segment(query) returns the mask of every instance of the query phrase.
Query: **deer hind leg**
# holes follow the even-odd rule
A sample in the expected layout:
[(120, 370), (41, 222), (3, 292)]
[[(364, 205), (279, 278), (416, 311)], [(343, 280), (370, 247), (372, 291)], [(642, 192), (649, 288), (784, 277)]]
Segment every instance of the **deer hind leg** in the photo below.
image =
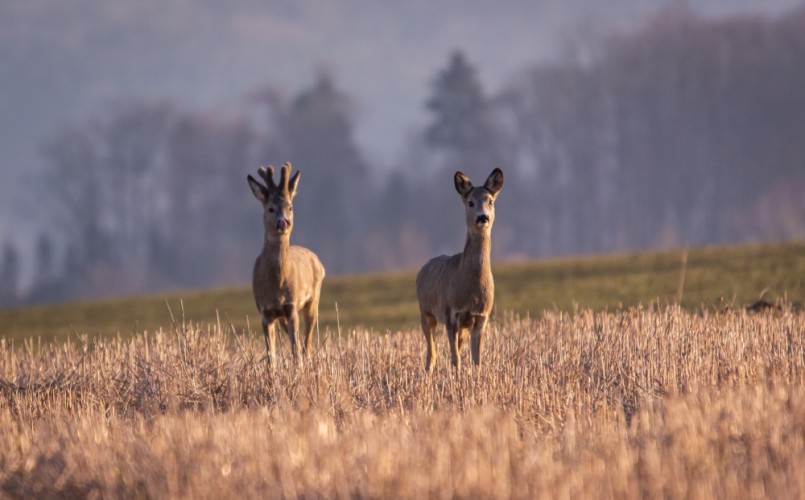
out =
[(291, 346), (292, 357), (296, 363), (299, 359), (299, 348), (298, 344), (299, 324), (299, 320), (298, 311), (294, 305), (291, 304), (284, 307), (286, 328)]
[(481, 362), (481, 354), (483, 341), (483, 337), (487, 320), (487, 316), (479, 315), (474, 318), (471, 334), (471, 347), (473, 362), (476, 366), (480, 366)]
[(446, 325), (447, 334), (451, 352), (451, 360), (452, 364), (458, 373), (460, 370), (460, 339), (461, 329), (455, 318), (450, 318)]
[(421, 312), (421, 323), (427, 346), (426, 372), (430, 373), (433, 371), (435, 350), (434, 335), (434, 331), (437, 325), (437, 321), (435, 317), (425, 312)]
[(318, 297), (315, 301), (311, 301), (303, 310), (303, 314), (305, 319), (305, 331), (302, 346), (302, 352), (309, 360), (312, 349), (312, 334), (318, 320)]

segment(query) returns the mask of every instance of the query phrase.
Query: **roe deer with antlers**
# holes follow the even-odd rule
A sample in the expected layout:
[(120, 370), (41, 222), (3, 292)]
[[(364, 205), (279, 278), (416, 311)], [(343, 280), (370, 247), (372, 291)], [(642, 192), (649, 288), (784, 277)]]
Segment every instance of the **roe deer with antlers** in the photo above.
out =
[(265, 338), (269, 365), (275, 364), (276, 357), (274, 323), (278, 320), (288, 334), (294, 361), (299, 358), (299, 314), (305, 317), (304, 339), (301, 351), (309, 356), (312, 339), (312, 332), (318, 318), (318, 309), (321, 287), (325, 272), (323, 265), (315, 254), (306, 248), (290, 245), (289, 240), (293, 225), (293, 212), (292, 201), (295, 196), (300, 172), (290, 177), (291, 163), (285, 163), (282, 168), (279, 186), (273, 182), (274, 167), (259, 167), (258, 172), (265, 182), (264, 186), (250, 175), (246, 178), (253, 193), (263, 207), (263, 220), (265, 232), (263, 248), (255, 263), (253, 274), (253, 292), (256, 304), (262, 318), (262, 327)]
[(434, 331), (439, 321), (445, 324), (449, 341), (453, 367), (460, 369), (460, 350), (469, 328), (473, 363), (477, 366), (481, 364), (481, 352), (484, 332), (494, 299), (494, 284), (491, 266), (491, 231), (495, 216), (494, 202), (503, 184), (503, 172), (496, 167), (481, 187), (474, 187), (468, 177), (461, 171), (456, 172), (453, 180), (464, 205), (467, 234), (464, 252), (451, 256), (443, 255), (432, 259), (421, 268), (416, 279), (417, 294), (419, 302), (422, 328), (427, 342), (426, 371), (432, 371), (434, 362)]

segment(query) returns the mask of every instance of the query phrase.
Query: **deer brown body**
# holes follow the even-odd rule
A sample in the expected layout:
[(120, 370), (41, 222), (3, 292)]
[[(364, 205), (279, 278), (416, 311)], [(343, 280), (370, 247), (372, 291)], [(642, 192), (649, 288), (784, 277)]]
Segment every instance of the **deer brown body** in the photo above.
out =
[(469, 331), (473, 363), (480, 366), (483, 337), (488, 318), (494, 304), (494, 282), (491, 267), (491, 231), (495, 216), (494, 202), (503, 184), (503, 175), (501, 169), (494, 169), (483, 186), (474, 187), (468, 177), (460, 171), (455, 174), (454, 183), (465, 207), (467, 234), (464, 252), (450, 256), (443, 255), (432, 259), (422, 267), (415, 280), (420, 309), (422, 329), (427, 343), (426, 371), (432, 371), (435, 351), (434, 332), (438, 323), (444, 323), (451, 351), (451, 360), (456, 369), (460, 369), (460, 350)]
[(274, 169), (261, 167), (258, 172), (265, 182), (265, 186), (249, 175), (247, 180), (254, 195), (263, 206), (263, 219), (265, 232), (263, 248), (254, 265), (253, 278), (253, 292), (257, 308), (262, 318), (262, 327), (265, 337), (269, 364), (275, 363), (276, 355), (274, 323), (279, 322), (288, 334), (294, 360), (299, 357), (300, 314), (304, 319), (305, 325), (301, 351), (309, 355), (312, 341), (312, 332), (317, 322), (320, 293), (325, 270), (315, 253), (303, 247), (290, 245), (290, 234), (293, 228), (293, 212), (292, 201), (295, 195), (300, 172), (291, 177), (291, 163), (285, 163), (282, 168), (279, 186), (273, 182)]

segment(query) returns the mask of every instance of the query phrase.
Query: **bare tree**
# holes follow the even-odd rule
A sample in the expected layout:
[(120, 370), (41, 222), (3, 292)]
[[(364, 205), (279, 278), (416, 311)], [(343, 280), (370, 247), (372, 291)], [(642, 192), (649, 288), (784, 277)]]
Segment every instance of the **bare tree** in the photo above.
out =
[(151, 256), (152, 266), (168, 279), (195, 286), (218, 281), (236, 282), (244, 278), (245, 272), (234, 269), (236, 262), (247, 256), (242, 255), (244, 240), (252, 235), (249, 206), (242, 198), (242, 182), (234, 183), (243, 176), (253, 162), (255, 137), (253, 130), (245, 121), (238, 119), (227, 121), (211, 114), (193, 113), (182, 113), (171, 128), (166, 141), (167, 166), (162, 176), (163, 205), (164, 217), (152, 229)]
[(3, 246), (2, 259), (0, 262), (0, 306), (4, 307), (16, 305), (19, 299), (19, 292), (18, 288), (19, 284), (20, 267), (19, 256), (15, 247), (11, 243), (7, 242)]
[[(106, 205), (110, 226), (113, 232), (112, 241), (114, 257), (135, 282), (147, 279), (149, 259), (149, 229), (157, 222), (157, 195), (160, 191), (160, 172), (166, 168), (165, 144), (176, 115), (173, 106), (165, 103), (149, 103), (137, 101), (122, 101), (111, 104), (107, 117), (95, 121), (94, 127), (102, 146), (100, 158), (105, 172), (106, 186), (104, 192), (109, 196)], [(145, 282), (133, 284), (136, 289), (145, 286)]]
[[(46, 181), (44, 189), (49, 195), (43, 198), (50, 204), (48, 212), (52, 218), (50, 222), (55, 228), (59, 228), (67, 246), (74, 256), (70, 270), (73, 278), (84, 272), (90, 264), (111, 260), (110, 235), (103, 223), (104, 203), (102, 166), (99, 157), (99, 147), (96, 137), (85, 127), (72, 125), (61, 128), (44, 144), (42, 151), (45, 164), (43, 177)], [(52, 179), (59, 179), (59, 189), (52, 189)]]
[(537, 244), (518, 244), (536, 253), (565, 253), (737, 241), (753, 237), (747, 224), (735, 225), (735, 216), (782, 179), (794, 179), (805, 151), (801, 135), (805, 125), (805, 98), (800, 90), (805, 84), (805, 7), (776, 22), (763, 17), (739, 16), (724, 20), (702, 20), (683, 5), (665, 9), (638, 30), (602, 40), (591, 58), (539, 65), (508, 86), (496, 102), (508, 122), (508, 147), (516, 152), (525, 181), (514, 188), (511, 197), (519, 199), (531, 218), (520, 222), (532, 226)]
[(65, 298), (65, 288), (66, 278), (57, 267), (57, 258), (55, 245), (52, 236), (46, 233), (41, 233), (36, 241), (33, 280), (31, 288), (27, 295), (26, 299), (31, 302), (49, 302)]

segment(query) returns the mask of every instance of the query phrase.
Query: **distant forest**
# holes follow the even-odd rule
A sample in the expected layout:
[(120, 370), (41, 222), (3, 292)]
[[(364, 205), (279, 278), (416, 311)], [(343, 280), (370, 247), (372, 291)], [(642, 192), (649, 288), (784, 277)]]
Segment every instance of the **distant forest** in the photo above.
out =
[(634, 31), (575, 41), (565, 58), (527, 68), (492, 93), (482, 87), (471, 55), (458, 50), (445, 56), (445, 66), (434, 76), (426, 103), (430, 123), (411, 133), (408, 149), (393, 168), (372, 166), (354, 138), (358, 97), (341, 88), (333, 75), (322, 72), (306, 89), (290, 94), (269, 84), (245, 97), (244, 109), (229, 113), (186, 109), (171, 102), (117, 101), (89, 121), (64, 125), (42, 145), (41, 200), (53, 218), (44, 225), (36, 247), (34, 284), (26, 293), (19, 292), (20, 253), (12, 240), (3, 241), (0, 259), (0, 306), (246, 281), (262, 242), (261, 212), (244, 179), (259, 166), (290, 161), (301, 171), (292, 242), (315, 249), (330, 274), (417, 267), (434, 255), (461, 251), (465, 229), (451, 175), (460, 168), (478, 183), (496, 166), (506, 173), (493, 236), (495, 260), (721, 243), (805, 238), (805, 6), (777, 19), (754, 15), (706, 20), (682, 6), (665, 10)]

